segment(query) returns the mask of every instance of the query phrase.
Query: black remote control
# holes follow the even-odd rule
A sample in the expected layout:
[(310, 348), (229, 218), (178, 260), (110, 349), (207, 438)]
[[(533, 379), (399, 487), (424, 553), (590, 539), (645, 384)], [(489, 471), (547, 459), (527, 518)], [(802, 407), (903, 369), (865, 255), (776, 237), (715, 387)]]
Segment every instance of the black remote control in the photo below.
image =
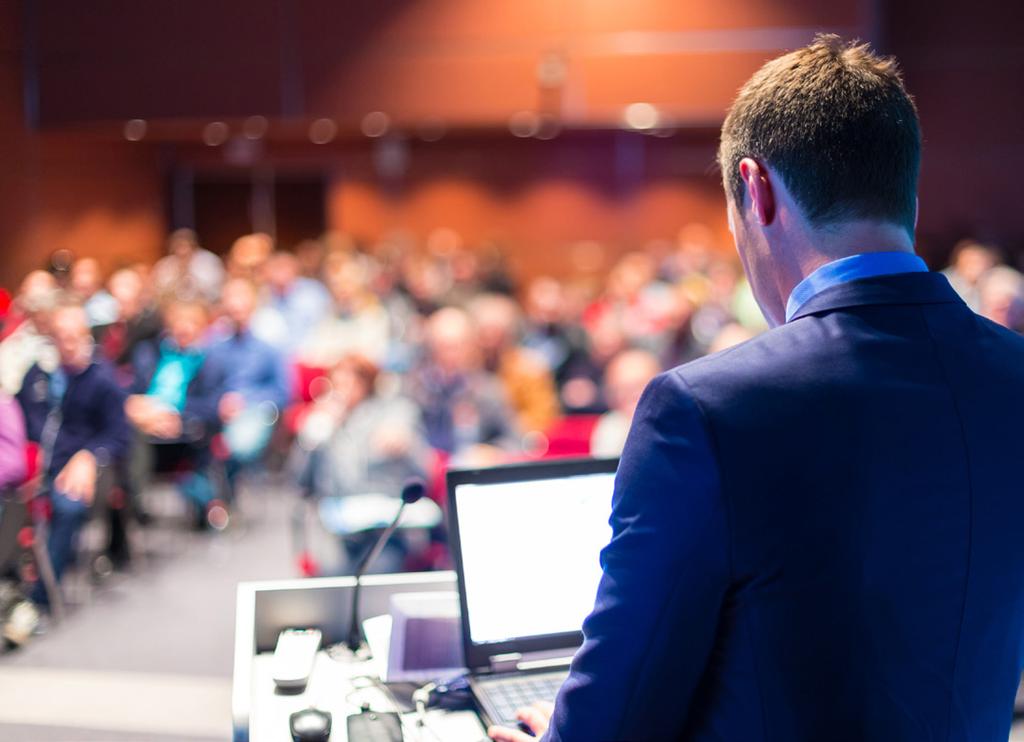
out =
[(382, 713), (370, 711), (364, 711), (358, 714), (354, 714), (347, 717), (347, 732), (349, 742), (403, 742), (404, 738), (399, 716), (395, 713)]

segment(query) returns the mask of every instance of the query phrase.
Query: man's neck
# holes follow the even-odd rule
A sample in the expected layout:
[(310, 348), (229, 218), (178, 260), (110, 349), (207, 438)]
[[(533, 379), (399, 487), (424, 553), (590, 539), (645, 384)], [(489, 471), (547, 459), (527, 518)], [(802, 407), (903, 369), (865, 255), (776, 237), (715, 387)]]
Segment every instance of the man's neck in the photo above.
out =
[(834, 261), (860, 254), (884, 252), (914, 252), (913, 240), (906, 230), (897, 225), (868, 221), (858, 221), (814, 230), (785, 249), (789, 259), (780, 265), (781, 269), (777, 274), (778, 293), (783, 308), (796, 285), (819, 268)]

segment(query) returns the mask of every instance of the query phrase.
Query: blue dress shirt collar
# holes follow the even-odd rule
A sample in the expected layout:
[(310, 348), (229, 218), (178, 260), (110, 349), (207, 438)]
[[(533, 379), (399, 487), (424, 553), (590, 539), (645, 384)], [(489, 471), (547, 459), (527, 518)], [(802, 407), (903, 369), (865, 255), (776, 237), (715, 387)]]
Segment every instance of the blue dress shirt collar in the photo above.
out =
[(796, 285), (790, 295), (786, 309), (786, 322), (790, 321), (808, 301), (828, 288), (852, 281), (885, 275), (920, 272), (928, 272), (928, 267), (920, 257), (912, 253), (897, 251), (859, 254), (836, 260), (821, 266)]

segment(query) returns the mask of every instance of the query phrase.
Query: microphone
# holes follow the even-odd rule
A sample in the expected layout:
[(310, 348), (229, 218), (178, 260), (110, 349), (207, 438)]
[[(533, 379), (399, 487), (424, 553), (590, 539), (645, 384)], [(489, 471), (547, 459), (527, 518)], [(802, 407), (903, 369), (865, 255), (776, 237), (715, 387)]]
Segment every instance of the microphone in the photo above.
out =
[(347, 641), (348, 648), (353, 652), (357, 651), (362, 643), (362, 632), (359, 618), (361, 579), (365, 573), (379, 555), (398, 526), (402, 514), (406, 505), (414, 503), (423, 497), (426, 492), (426, 486), (423, 480), (419, 478), (410, 478), (405, 483), (401, 491), (401, 501), (394, 518), (390, 525), (382, 531), (373, 547), (361, 560), (354, 574), (355, 583), (352, 595), (350, 623)]

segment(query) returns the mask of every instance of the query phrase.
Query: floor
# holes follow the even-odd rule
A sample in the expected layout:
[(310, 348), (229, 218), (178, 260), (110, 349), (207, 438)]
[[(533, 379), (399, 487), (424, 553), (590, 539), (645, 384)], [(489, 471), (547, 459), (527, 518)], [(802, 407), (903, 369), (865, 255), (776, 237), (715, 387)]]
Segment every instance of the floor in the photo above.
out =
[[(231, 738), (230, 707), (235, 587), (239, 581), (294, 577), (290, 524), (295, 499), (279, 487), (267, 486), (247, 492), (229, 530), (215, 535), (188, 532), (173, 523), (147, 530), (144, 545), (150, 556), (125, 574), (115, 574), (72, 610), (65, 621), (21, 650), (0, 657), (0, 740), (43, 742), (220, 742)], [(1010, 741), (1024, 742), (1023, 720), (1015, 725)], [(173, 504), (173, 493), (166, 493), (163, 501)]]
[(294, 500), (279, 488), (247, 493), (229, 528), (223, 533), (193, 533), (171, 522), (140, 533), (149, 556), (124, 574), (116, 573), (94, 591), (75, 590), (82, 602), (71, 607), (68, 618), (22, 649), (0, 658), (0, 739), (51, 742), (107, 741), (208, 742), (227, 740), (231, 737), (230, 700), (234, 632), (235, 590), (238, 581), (295, 577), (289, 526)]

